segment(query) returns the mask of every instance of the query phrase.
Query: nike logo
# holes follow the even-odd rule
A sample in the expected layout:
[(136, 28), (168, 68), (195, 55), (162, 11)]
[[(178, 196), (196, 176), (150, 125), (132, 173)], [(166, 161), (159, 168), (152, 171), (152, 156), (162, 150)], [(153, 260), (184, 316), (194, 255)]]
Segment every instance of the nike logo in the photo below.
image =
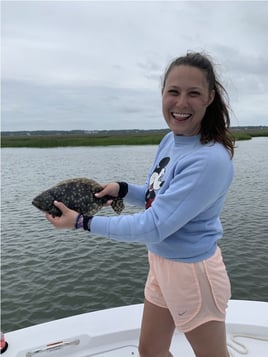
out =
[(182, 316), (187, 312), (185, 311), (183, 312), (178, 312), (178, 316)]

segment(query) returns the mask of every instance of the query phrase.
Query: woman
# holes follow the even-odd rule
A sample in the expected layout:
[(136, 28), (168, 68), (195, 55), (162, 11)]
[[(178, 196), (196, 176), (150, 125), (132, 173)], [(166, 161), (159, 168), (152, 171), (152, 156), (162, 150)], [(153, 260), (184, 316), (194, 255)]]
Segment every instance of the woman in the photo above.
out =
[(171, 62), (165, 74), (162, 89), (162, 108), (164, 119), (171, 130), (162, 140), (144, 187), (123, 182), (105, 184), (97, 197), (107, 195), (123, 197), (129, 202), (147, 208), (140, 213), (116, 217), (105, 217), (101, 216), (87, 217), (69, 209), (60, 202), (53, 203), (63, 212), (62, 217), (53, 217), (47, 214), (47, 219), (57, 228), (84, 228), (94, 234), (125, 242), (141, 242), (147, 245), (150, 269), (145, 288), (145, 300), (139, 347), (141, 357), (171, 357), (169, 349), (173, 333), (176, 328), (183, 332), (191, 345), (197, 357), (225, 357), (229, 356), (226, 344), (225, 313), (230, 294), (230, 283), (217, 242), (222, 236), (222, 228), (219, 217), (223, 206), (225, 197), (233, 177), (232, 159), (234, 147), (229, 131), (230, 119), (224, 95), (226, 91), (216, 78), (211, 62), (206, 56), (199, 53), (190, 53)]

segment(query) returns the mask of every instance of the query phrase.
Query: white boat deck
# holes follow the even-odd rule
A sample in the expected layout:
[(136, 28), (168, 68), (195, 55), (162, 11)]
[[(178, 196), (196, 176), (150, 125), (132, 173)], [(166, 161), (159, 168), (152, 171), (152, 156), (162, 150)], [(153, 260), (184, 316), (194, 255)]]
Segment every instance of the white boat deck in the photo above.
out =
[[(6, 357), (89, 357), (93, 356), (104, 357), (138, 357), (138, 342), (143, 304), (134, 305), (92, 312), (57, 320), (4, 334), (9, 346), (4, 355)], [(268, 303), (261, 302), (230, 300), (227, 316), (227, 333), (230, 355), (236, 357), (242, 356), (253, 357), (268, 357)], [(172, 342), (171, 351), (175, 357), (195, 357), (183, 334), (175, 332)], [(235, 337), (237, 335), (241, 335), (244, 337)]]

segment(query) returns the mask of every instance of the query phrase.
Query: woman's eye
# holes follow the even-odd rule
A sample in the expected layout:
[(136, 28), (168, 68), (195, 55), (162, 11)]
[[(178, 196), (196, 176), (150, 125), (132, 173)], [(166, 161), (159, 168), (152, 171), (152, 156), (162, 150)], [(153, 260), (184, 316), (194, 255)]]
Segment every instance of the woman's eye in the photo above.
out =
[(200, 92), (196, 91), (191, 91), (190, 94), (190, 96), (195, 97), (200, 95)]
[(168, 91), (169, 94), (176, 95), (178, 94), (178, 91), (173, 89), (172, 89)]

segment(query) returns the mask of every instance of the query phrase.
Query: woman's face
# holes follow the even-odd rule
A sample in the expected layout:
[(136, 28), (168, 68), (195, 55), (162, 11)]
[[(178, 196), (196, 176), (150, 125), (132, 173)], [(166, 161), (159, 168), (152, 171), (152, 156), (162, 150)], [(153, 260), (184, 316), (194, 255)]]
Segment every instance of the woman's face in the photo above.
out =
[(195, 67), (187, 65), (181, 65), (177, 66), (174, 66), (170, 71), (166, 79), (165, 86), (162, 91), (162, 108), (163, 114), (169, 128), (173, 131), (175, 135), (183, 135), (188, 136), (197, 135), (200, 131), (201, 123), (207, 108), (212, 103), (215, 94), (214, 90), (209, 91), (208, 84), (205, 74), (199, 69)]

